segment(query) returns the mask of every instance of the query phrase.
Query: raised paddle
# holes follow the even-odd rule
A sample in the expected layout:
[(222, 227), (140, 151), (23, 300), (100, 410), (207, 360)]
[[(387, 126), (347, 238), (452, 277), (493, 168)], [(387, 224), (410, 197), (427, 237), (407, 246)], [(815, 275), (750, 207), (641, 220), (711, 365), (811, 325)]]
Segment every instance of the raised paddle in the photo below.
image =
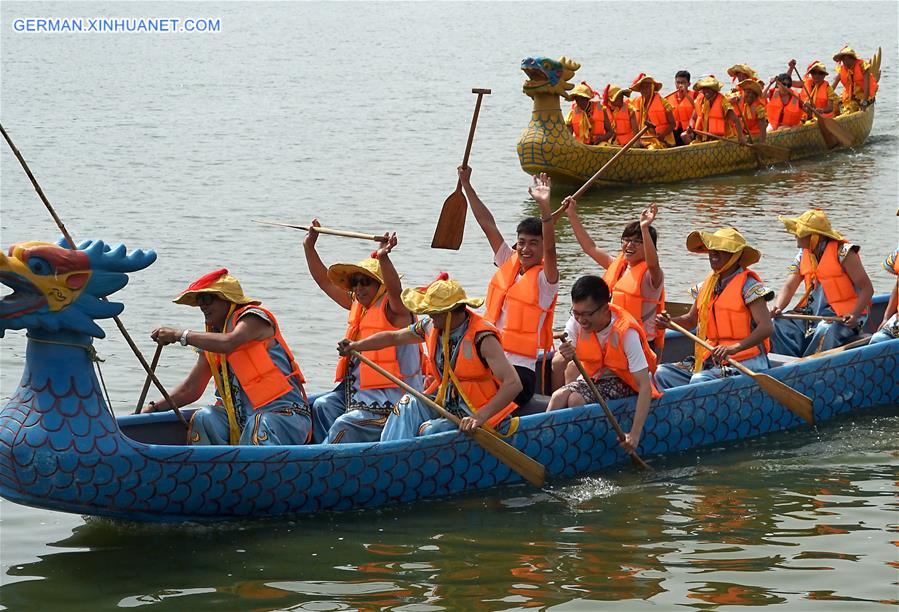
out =
[(717, 140), (742, 146), (747, 147), (765, 156), (781, 162), (789, 161), (792, 152), (787, 148), (761, 143), (749, 143), (725, 137), (720, 136), (693, 128), (693, 132)]
[[(431, 247), (436, 248), (456, 250), (460, 248), (463, 236), (468, 203), (462, 191), (461, 179), (459, 179), (455, 190), (444, 202), (433, 237)], [(467, 167), (483, 96), (491, 93), (490, 89), (472, 89), (472, 93), (478, 94), (462, 163), (462, 167)]]
[[(579, 358), (575, 354), (572, 359), (578, 370), (612, 426), (620, 442), (625, 441), (625, 434), (621, 428), (616, 418), (609, 408), (603, 397), (596, 387), (592, 377), (588, 374)], [(651, 470), (650, 466), (637, 455), (636, 450), (629, 453), (634, 464), (642, 470)], [(556, 338), (564, 341), (567, 337), (567, 332), (553, 335)]]
[(841, 322), (844, 320), (842, 317), (834, 316), (810, 315), (795, 313), (781, 313), (774, 318), (779, 318), (797, 320), (812, 321)]
[[(469, 433), (484, 449), (536, 487), (541, 488), (545, 485), (545, 467), (482, 427), (477, 427)], [(446, 410), (430, 398), (407, 384), (361, 354), (357, 351), (350, 351), (351, 355), (372, 368), (414, 397), (425, 404), (440, 416), (453, 422), (457, 427), (460, 423), (461, 419)]]
[[(139, 414), (142, 408), (147, 396), (151, 382), (151, 376), (148, 374), (141, 392), (135, 409), (133, 414)], [(150, 365), (150, 369), (154, 374), (159, 362), (162, 350), (164, 345), (158, 343)]]
[(256, 223), (290, 228), (305, 231), (312, 231), (323, 234), (381, 242), (384, 242), (388, 239), (383, 235), (373, 235), (352, 231), (348, 231), (316, 226), (304, 226), (271, 221), (253, 219), (252, 221)]
[[(817, 119), (817, 124), (823, 138), (827, 147), (832, 149), (838, 144), (848, 148), (853, 145), (853, 138), (835, 119), (826, 117), (819, 111), (814, 106), (811, 95), (806, 85), (804, 80), (796, 67), (796, 59), (789, 61), (789, 67), (799, 78), (801, 84), (811, 106), (812, 112)], [(799, 97), (792, 89), (788, 89), (793, 96)], [(803, 102), (800, 97), (800, 104)]]
[[(812, 403), (811, 399), (788, 386), (782, 382), (766, 374), (754, 372), (741, 363), (728, 356), (727, 362), (744, 374), (750, 377), (767, 393), (798, 416), (810, 423), (814, 422)], [(670, 319), (666, 324), (709, 351), (715, 349), (711, 345)]]

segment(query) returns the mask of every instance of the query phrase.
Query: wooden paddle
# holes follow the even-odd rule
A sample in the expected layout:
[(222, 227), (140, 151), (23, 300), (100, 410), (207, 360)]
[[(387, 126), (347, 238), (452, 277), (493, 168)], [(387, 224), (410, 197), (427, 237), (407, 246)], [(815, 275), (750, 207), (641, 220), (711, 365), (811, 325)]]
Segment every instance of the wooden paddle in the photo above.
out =
[(869, 343), (871, 336), (867, 336), (841, 346), (812, 354), (795, 360), (789, 363), (797, 363), (803, 361), (832, 355), (851, 349), (863, 346)]
[[(853, 141), (851, 134), (833, 118), (826, 117), (814, 107), (814, 103), (804, 80), (796, 67), (796, 59), (789, 61), (789, 67), (797, 76), (812, 108), (812, 112), (817, 119), (817, 124), (823, 138), (827, 147), (831, 149), (840, 144), (845, 147), (852, 147)], [(798, 98), (799, 96), (789, 88), (790, 93)], [(800, 97), (800, 104), (803, 102)]]
[[(545, 485), (545, 467), (481, 426), (467, 433), (488, 452), (536, 487), (541, 488)], [(449, 420), (458, 426), (461, 420), (428, 397), (367, 358), (357, 351), (351, 351), (351, 355), (372, 368), (427, 406), (440, 416)]]
[(279, 222), (252, 219), (256, 223), (290, 228), (305, 231), (314, 231), (318, 233), (358, 239), (369, 240), (377, 242), (384, 242), (388, 239), (381, 235), (373, 235), (352, 231), (348, 231), (316, 226), (308, 226), (296, 225)]
[[(814, 422), (812, 403), (811, 399), (788, 386), (782, 382), (766, 374), (754, 372), (739, 362), (727, 356), (727, 362), (732, 366), (753, 379), (763, 390), (798, 416), (810, 423)], [(712, 346), (673, 321), (669, 320), (667, 325), (708, 350), (714, 350)]]
[[(139, 414), (146, 399), (152, 379), (151, 378), (150, 373), (148, 373), (133, 414)], [(158, 365), (163, 347), (164, 345), (158, 343), (150, 365), (150, 372), (155, 374), (156, 369)]]
[[(444, 202), (433, 237), (431, 247), (436, 248), (456, 250), (460, 248), (463, 236), (468, 203), (462, 191), (461, 179), (459, 179), (455, 190)], [(472, 93), (477, 94), (477, 100), (472, 119), (462, 164), (463, 167), (467, 167), (483, 96), (491, 93), (490, 89), (477, 89), (472, 89)]]
[(792, 152), (787, 148), (761, 143), (749, 143), (729, 138), (718, 136), (711, 133), (699, 130), (694, 128), (692, 132), (721, 141), (747, 147), (765, 156), (781, 162), (789, 161)]
[(836, 316), (830, 316), (810, 315), (795, 313), (781, 313), (774, 318), (779, 318), (797, 320), (814, 321), (837, 322), (842, 322), (844, 318)]
[[(572, 361), (573, 361), (597, 402), (601, 407), (606, 416), (613, 428), (619, 441), (623, 442), (626, 436), (616, 418), (609, 408), (605, 400), (602, 395), (598, 390), (592, 378), (587, 372), (578, 357), (574, 355)], [(629, 453), (634, 464), (642, 470), (651, 470), (650, 466), (637, 455), (636, 450)], [(553, 335), (554, 337), (563, 341), (567, 338), (567, 332)]]

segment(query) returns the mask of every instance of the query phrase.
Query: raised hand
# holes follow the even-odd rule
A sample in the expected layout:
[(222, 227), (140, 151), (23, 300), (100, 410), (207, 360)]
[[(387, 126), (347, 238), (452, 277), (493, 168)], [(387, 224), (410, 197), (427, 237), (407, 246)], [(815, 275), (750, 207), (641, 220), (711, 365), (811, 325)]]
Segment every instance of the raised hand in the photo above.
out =
[(641, 228), (650, 226), (655, 219), (658, 213), (658, 207), (656, 203), (652, 203), (650, 206), (642, 211), (640, 217), (640, 224)]
[(320, 227), (321, 225), (317, 218), (313, 218), (310, 223), (310, 230), (308, 231), (304, 240), (304, 245), (311, 248), (314, 248), (316, 242), (319, 234), (318, 232), (311, 229), (313, 227)]
[(538, 204), (542, 208), (549, 206), (551, 190), (551, 178), (545, 173), (541, 173), (533, 177), (533, 185), (528, 190), (529, 194)]
[(383, 239), (382, 238), (380, 248), (372, 252), (372, 258), (379, 259), (383, 256), (388, 255), (397, 244), (396, 232), (388, 233), (385, 232)]

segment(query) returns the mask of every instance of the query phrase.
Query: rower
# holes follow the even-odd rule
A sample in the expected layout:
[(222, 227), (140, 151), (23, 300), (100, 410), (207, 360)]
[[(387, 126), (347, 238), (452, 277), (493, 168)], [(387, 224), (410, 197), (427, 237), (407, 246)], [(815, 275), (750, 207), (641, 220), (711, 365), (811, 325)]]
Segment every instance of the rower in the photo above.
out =
[(596, 94), (586, 82), (581, 82), (570, 91), (569, 95), (573, 100), (571, 109), (565, 120), (575, 139), (584, 144), (597, 144), (599, 138), (604, 132), (603, 113), (599, 103), (593, 100)]
[(770, 80), (764, 91), (764, 95), (767, 99), (766, 108), (769, 124), (769, 130), (774, 131), (792, 128), (801, 124), (804, 114), (800, 101), (799, 92), (793, 88), (793, 82), (791, 76), (786, 73), (781, 73)]
[(758, 78), (757, 72), (747, 64), (739, 63), (733, 65), (727, 69), (727, 74), (732, 77), (732, 81), (736, 84), (731, 90), (728, 95), (729, 98), (735, 97), (741, 95), (740, 88), (740, 83), (747, 80), (756, 81), (761, 88), (762, 83)]
[(899, 338), (899, 315), (897, 315), (897, 309), (899, 309), (899, 246), (895, 251), (885, 259), (882, 265), (885, 270), (896, 277), (884, 315), (883, 320), (879, 327), (877, 332), (871, 337), (870, 344), (873, 344)]
[[(735, 135), (740, 142), (744, 142), (742, 122), (730, 103), (720, 91), (722, 85), (712, 74), (702, 78), (693, 85), (694, 90), (700, 93), (695, 102), (695, 112), (693, 128), (722, 137)], [(688, 132), (688, 137), (691, 142), (704, 142), (710, 138), (700, 134), (695, 134), (691, 128)]]
[[(395, 233), (386, 237), (374, 257), (355, 263), (336, 263), (326, 269), (315, 247), (318, 232), (310, 230), (303, 243), (310, 274), (325, 294), (348, 312), (348, 324), (344, 339), (358, 340), (382, 331), (404, 329), (415, 321), (401, 299), (402, 288), (400, 278), (389, 256), (397, 242)], [(365, 364), (345, 356), (339, 359), (335, 375), (336, 388), (314, 400), (312, 407), (314, 418), (313, 441), (327, 443), (371, 442), (378, 440), (389, 413), (403, 395), (403, 391), (392, 382)], [(418, 390), (423, 387), (421, 345), (392, 348), (365, 356)], [(318, 219), (313, 219), (311, 226), (319, 226)]]
[[(598, 247), (585, 228), (577, 213), (577, 201), (568, 196), (563, 202), (573, 231), (582, 250), (606, 271), (602, 281), (610, 288), (612, 304), (626, 311), (640, 323), (650, 346), (657, 354), (661, 354), (665, 330), (656, 326), (655, 316), (664, 310), (664, 276), (660, 267), (657, 250), (657, 231), (652, 225), (658, 213), (658, 207), (654, 203), (642, 211), (639, 221), (633, 221), (625, 226), (621, 235), (621, 244), (619, 253), (612, 255)], [(576, 369), (565, 366), (569, 360), (557, 352), (553, 359), (553, 385), (555, 389), (565, 382), (569, 382), (576, 377)]]
[[(604, 117), (604, 134), (598, 139), (602, 142), (606, 141), (615, 146), (623, 146), (632, 140), (637, 131), (636, 122), (636, 117), (627, 99), (632, 90), (622, 89), (616, 85), (608, 84), (605, 89), (603, 95)], [(639, 149), (643, 145), (638, 141), (632, 146)]]
[(773, 329), (771, 318), (765, 303), (773, 298), (773, 293), (749, 266), (759, 261), (762, 253), (749, 245), (743, 236), (734, 228), (724, 228), (715, 232), (695, 231), (688, 235), (686, 245), (689, 252), (707, 253), (712, 272), (706, 278), (701, 285), (690, 290), (696, 301), (685, 315), (671, 318), (665, 313), (656, 316), (657, 326), (666, 327), (671, 320), (688, 329), (697, 328), (696, 334), (714, 347), (711, 353), (697, 344), (694, 355), (677, 364), (660, 364), (655, 375), (655, 382), (661, 390), (689, 383), (703, 382), (737, 374), (737, 370), (723, 364), (728, 356), (755, 371), (768, 369), (769, 338)]
[[(405, 329), (381, 332), (356, 341), (343, 340), (337, 347), (341, 355), (349, 355), (351, 351), (377, 351), (389, 348), (427, 342), (430, 371), (437, 378), (427, 391), (438, 404), (461, 419), (459, 430), (467, 432), (483, 425), (504, 430), (510, 422), (507, 417), (516, 407), (515, 398), (522, 390), (522, 384), (515, 369), (504, 353), (499, 330), (473, 311), (484, 303), (483, 299), (469, 298), (457, 280), (440, 278), (424, 288), (409, 288), (403, 291), (401, 300), (412, 313), (428, 315)], [(456, 427), (449, 419), (435, 417), (428, 407), (415, 398), (405, 395), (393, 408), (381, 436), (382, 441), (404, 439), (452, 430)]]
[[(237, 280), (223, 268), (200, 277), (175, 299), (175, 303), (200, 308), (205, 318), (205, 332), (167, 327), (156, 328), (151, 335), (152, 340), (163, 345), (179, 342), (199, 349), (199, 356), (189, 374), (169, 395), (177, 408), (200, 400), (211, 376), (215, 382), (217, 400), (215, 405), (202, 408), (194, 413), (189, 424), (188, 445), (295, 445), (309, 442), (312, 426), (310, 411), (303, 385), (304, 378), (281, 332), (275, 316), (258, 301), (246, 296)], [(143, 407), (141, 412), (146, 413), (169, 410), (174, 407), (166, 400), (156, 400)]]
[[(663, 395), (652, 383), (650, 373), (656, 370), (656, 355), (649, 346), (642, 324), (626, 310), (610, 302), (611, 294), (608, 286), (599, 276), (580, 277), (573, 285), (571, 291), (571, 317), (566, 324), (567, 340), (562, 342), (558, 352), (569, 362), (576, 355), (605, 399), (615, 399), (637, 395), (636, 410), (632, 427), (621, 444), (629, 452), (634, 451), (638, 445), (651, 400)], [(588, 383), (582, 377), (553, 392), (547, 411), (595, 403), (600, 400), (594, 397)]]
[(738, 84), (739, 94), (730, 100), (741, 118), (744, 129), (754, 143), (765, 143), (768, 124), (766, 106), (761, 100), (762, 96), (762, 88), (756, 79), (746, 79)]
[[(550, 207), (551, 180), (544, 173), (533, 177), (533, 184), (527, 191), (535, 200), (541, 212), (541, 218), (527, 217), (517, 225), (517, 239), (514, 249), (506, 243), (491, 213), (478, 196), (470, 182), (471, 167), (459, 167), (459, 176), (470, 207), (494, 253), (493, 263), (497, 268), (488, 285), (484, 319), (500, 331), (502, 345), (507, 358), (517, 370), (523, 389), (515, 399), (516, 404), (523, 406), (531, 399), (537, 386), (536, 365), (539, 351), (549, 352), (553, 345), (552, 331), (553, 315), (558, 293), (559, 272), (557, 266), (554, 222)], [(541, 361), (541, 383), (543, 369)]]
[(637, 130), (641, 129), (646, 124), (647, 120), (654, 125), (653, 131), (654, 137), (643, 142), (644, 146), (649, 149), (658, 149), (670, 147), (675, 145), (673, 130), (675, 126), (675, 120), (672, 106), (665, 98), (660, 95), (662, 84), (648, 75), (641, 73), (632, 82), (630, 89), (639, 92), (640, 96), (631, 101), (631, 106), (634, 110)]
[(805, 86), (800, 94), (808, 119), (813, 120), (815, 116), (812, 110), (814, 108), (825, 117), (834, 117), (839, 106), (839, 100), (832, 87), (826, 80), (828, 72), (823, 62), (817, 60), (808, 65), (804, 81)]
[(868, 307), (873, 294), (873, 286), (863, 266), (858, 252), (860, 247), (850, 243), (838, 232), (833, 229), (825, 212), (819, 209), (811, 209), (796, 218), (779, 217), (788, 232), (795, 236), (799, 251), (788, 269), (789, 274), (772, 307), (772, 315), (776, 317), (786, 309), (801, 283), (805, 282), (805, 292), (794, 308), (795, 312), (808, 315), (842, 317), (842, 322), (776, 319), (773, 341), (775, 352), (792, 356), (802, 356), (837, 347), (857, 337), (868, 317)]
[(833, 56), (833, 60), (837, 62), (837, 73), (834, 78), (831, 85), (835, 89), (838, 83), (842, 84), (843, 90), (841, 98), (843, 113), (848, 113), (866, 109), (874, 100), (878, 87), (877, 81), (871, 73), (869, 63), (859, 59), (855, 51), (849, 45), (845, 46)]
[(676, 146), (681, 146), (687, 144), (682, 137), (683, 132), (688, 128), (691, 123), (694, 111), (694, 93), (690, 90), (691, 76), (689, 72), (685, 70), (680, 70), (675, 75), (675, 91), (668, 94), (665, 98), (671, 106), (675, 122), (675, 127), (673, 134)]

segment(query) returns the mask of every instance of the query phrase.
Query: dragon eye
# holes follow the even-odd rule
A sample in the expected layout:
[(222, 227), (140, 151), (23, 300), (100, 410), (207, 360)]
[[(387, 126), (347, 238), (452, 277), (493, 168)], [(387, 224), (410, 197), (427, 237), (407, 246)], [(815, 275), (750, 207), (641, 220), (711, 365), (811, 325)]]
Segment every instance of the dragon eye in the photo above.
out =
[(27, 264), (32, 273), (43, 276), (51, 275), (53, 272), (52, 266), (43, 258), (36, 256), (32, 256), (27, 260)]

